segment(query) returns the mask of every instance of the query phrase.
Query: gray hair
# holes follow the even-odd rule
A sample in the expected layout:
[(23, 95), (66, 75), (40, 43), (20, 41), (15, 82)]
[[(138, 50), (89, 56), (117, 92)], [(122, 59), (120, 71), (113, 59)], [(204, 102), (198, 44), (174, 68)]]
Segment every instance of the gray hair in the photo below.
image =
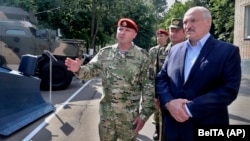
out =
[(206, 8), (202, 6), (196, 6), (191, 8), (190, 9), (190, 10), (194, 10), (195, 9), (200, 11), (202, 15), (203, 19), (211, 19), (212, 20), (211, 12)]
[(212, 19), (211, 13), (210, 12), (207, 8), (203, 7), (198, 7), (198, 8), (202, 13), (203, 18), (205, 19), (210, 18), (208, 19)]

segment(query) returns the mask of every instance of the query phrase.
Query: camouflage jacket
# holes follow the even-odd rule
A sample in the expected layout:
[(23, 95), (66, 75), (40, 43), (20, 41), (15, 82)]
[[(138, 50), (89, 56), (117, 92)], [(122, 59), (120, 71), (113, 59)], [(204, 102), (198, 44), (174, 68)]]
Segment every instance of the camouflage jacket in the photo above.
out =
[(166, 57), (170, 48), (171, 48), (171, 44), (169, 42), (169, 44), (162, 47), (159, 47), (159, 45), (153, 47), (149, 50), (149, 54), (150, 58), (153, 68), (154, 72), (152, 72), (156, 75), (158, 73), (157, 71), (157, 54), (158, 56), (158, 65), (159, 69), (158, 71), (160, 71), (164, 63)]
[[(90, 79), (97, 76), (101, 74), (102, 79), (103, 91), (104, 95), (100, 103), (102, 107), (108, 107), (119, 113), (125, 109), (131, 113), (137, 112), (141, 108), (140, 117), (146, 121), (152, 114), (154, 110), (154, 91), (153, 84), (154, 78), (149, 78), (149, 69), (150, 61), (147, 51), (135, 45), (134, 44), (130, 50), (124, 54), (121, 54), (118, 49), (117, 44), (102, 48), (87, 65), (82, 66), (80, 70), (76, 75), (79, 79)], [(142, 96), (142, 100), (140, 105), (141, 96)]]
[[(171, 43), (169, 43), (169, 44), (162, 47), (159, 47), (159, 45), (155, 46), (151, 48), (150, 47), (149, 54), (151, 62), (150, 69), (151, 67), (149, 74), (151, 77), (155, 78), (157, 73), (160, 71), (164, 63), (165, 59), (168, 54), (171, 47)], [(158, 96), (155, 92), (155, 98), (158, 98)], [(157, 60), (157, 54), (158, 56), (158, 63)]]

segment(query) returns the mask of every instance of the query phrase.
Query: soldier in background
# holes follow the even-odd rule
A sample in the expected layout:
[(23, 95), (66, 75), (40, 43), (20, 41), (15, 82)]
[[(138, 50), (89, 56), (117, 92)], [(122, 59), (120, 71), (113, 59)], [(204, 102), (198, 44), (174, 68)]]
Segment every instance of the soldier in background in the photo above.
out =
[(116, 37), (118, 43), (111, 46), (108, 46), (101, 49), (88, 64), (81, 66), (81, 63), (79, 59), (73, 60), (69, 58), (65, 59), (65, 64), (69, 70), (73, 72), (79, 79), (90, 79), (99, 75), (102, 74), (103, 96), (100, 102), (100, 110), (99, 133), (100, 141), (115, 141), (119, 140), (128, 141), (135, 141), (138, 133), (143, 127), (148, 118), (153, 114), (154, 108), (153, 99), (154, 101), (154, 95), (153, 78), (149, 78), (149, 70), (150, 60), (147, 51), (137, 46), (133, 43), (133, 39), (136, 37), (138, 30), (136, 23), (132, 20), (127, 18), (121, 18), (118, 22)]
[[(157, 44), (159, 44), (149, 49), (149, 55), (153, 64), (153, 68), (154, 72), (153, 73), (154, 77), (155, 77), (157, 73), (158, 73), (162, 66), (166, 57), (166, 52), (168, 36), (169, 35), (167, 31), (164, 29), (158, 29), (156, 32), (156, 36)], [(158, 102), (159, 102), (157, 94), (155, 94), (155, 109), (153, 121), (153, 124), (155, 124), (155, 131), (153, 135), (153, 139), (156, 141), (159, 140), (160, 130), (160, 107)]]
[(169, 36), (170, 42), (167, 47), (168, 52), (173, 45), (174, 47), (174, 45), (179, 43), (185, 41), (186, 37), (183, 27), (183, 19), (181, 18), (173, 18), (171, 21), (171, 25), (169, 27)]
[[(173, 18), (171, 21), (171, 25), (169, 27), (169, 35), (170, 43), (168, 44), (165, 52), (167, 56), (169, 52), (172, 47), (177, 44), (181, 42), (185, 41), (186, 37), (183, 27), (183, 19), (181, 18)], [(160, 141), (165, 141), (164, 129), (163, 124), (164, 126), (163, 122), (165, 109), (161, 109), (161, 113), (162, 112), (160, 119), (161, 120), (160, 124), (161, 123), (160, 127), (161, 125), (161, 132)], [(158, 104), (161, 102), (157, 101), (157, 105)]]
[[(153, 61), (154, 65), (154, 74), (157, 74), (161, 68), (167, 55), (171, 48), (173, 46), (185, 40), (185, 35), (183, 27), (183, 19), (181, 18), (174, 18), (171, 20), (171, 24), (169, 27), (169, 31), (167, 32), (166, 30), (162, 29), (157, 30), (157, 40), (159, 45), (156, 46), (151, 48), (149, 52), (150, 56)], [(155, 105), (156, 109), (154, 114), (154, 118), (156, 127), (155, 134), (154, 132), (153, 139), (156, 140), (165, 141), (164, 131), (163, 124), (163, 117), (165, 109), (158, 110), (160, 109), (160, 105), (157, 93), (155, 93)], [(167, 39), (169, 36), (170, 41), (167, 45)], [(161, 45), (160, 43), (161, 41)], [(157, 59), (158, 57), (158, 61)]]

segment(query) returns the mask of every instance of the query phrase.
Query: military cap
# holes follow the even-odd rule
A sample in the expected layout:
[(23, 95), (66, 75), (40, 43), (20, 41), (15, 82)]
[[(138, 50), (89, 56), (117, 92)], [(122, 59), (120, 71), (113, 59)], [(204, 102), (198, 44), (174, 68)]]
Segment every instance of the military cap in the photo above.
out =
[(181, 18), (173, 18), (171, 22), (170, 28), (183, 28), (183, 19)]
[(159, 29), (156, 31), (156, 35), (159, 34), (164, 34), (168, 36), (169, 35), (167, 31), (164, 29)]
[(131, 28), (135, 30), (137, 33), (138, 31), (138, 27), (136, 23), (131, 19), (127, 18), (121, 18), (118, 22), (118, 26)]

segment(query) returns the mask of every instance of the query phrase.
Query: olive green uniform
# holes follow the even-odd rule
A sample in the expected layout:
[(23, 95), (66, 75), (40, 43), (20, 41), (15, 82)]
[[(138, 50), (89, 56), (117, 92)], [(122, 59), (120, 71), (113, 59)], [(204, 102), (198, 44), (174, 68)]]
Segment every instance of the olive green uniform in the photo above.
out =
[(149, 51), (149, 55), (152, 63), (153, 63), (154, 67), (154, 71), (155, 75), (157, 72), (157, 68), (156, 63), (157, 59), (157, 55), (158, 53), (159, 65), (159, 71), (164, 63), (166, 56), (168, 53), (170, 46), (169, 48), (169, 43), (168, 46), (166, 45), (162, 47), (159, 47), (159, 45), (152, 47)]
[[(159, 46), (159, 45), (152, 47), (149, 51), (149, 53), (150, 57), (154, 72), (153, 71), (154, 78), (156, 75), (161, 69), (164, 63), (166, 57), (168, 53), (170, 48), (171, 48), (171, 43), (169, 43), (169, 44), (162, 47)], [(163, 127), (162, 129), (162, 122), (161, 124), (162, 119), (160, 110), (156, 110), (155, 108), (154, 117), (154, 125), (155, 123), (158, 127), (159, 125), (159, 131), (160, 129), (159, 133), (160, 139), (162, 141), (164, 140), (163, 134), (164, 135), (162, 131)], [(155, 98), (158, 98), (158, 96), (155, 92)], [(158, 57), (158, 62), (157, 59), (157, 55)]]
[[(90, 79), (99, 75), (100, 73), (102, 78), (103, 92), (103, 96), (100, 102), (100, 111), (99, 133), (101, 141), (117, 141), (119, 138), (119, 141), (135, 141), (136, 137), (133, 126), (133, 121), (137, 115), (139, 116), (146, 122), (149, 117), (153, 114), (154, 109), (154, 105), (152, 102), (154, 99), (154, 93), (153, 78), (149, 76), (149, 72), (150, 60), (147, 52), (143, 49), (135, 45), (131, 46), (133, 47), (125, 53), (121, 53), (118, 48), (116, 44), (101, 49), (97, 55), (86, 65), (82, 66), (79, 72), (75, 73), (76, 76), (81, 79)], [(138, 108), (140, 110), (138, 113)]]

